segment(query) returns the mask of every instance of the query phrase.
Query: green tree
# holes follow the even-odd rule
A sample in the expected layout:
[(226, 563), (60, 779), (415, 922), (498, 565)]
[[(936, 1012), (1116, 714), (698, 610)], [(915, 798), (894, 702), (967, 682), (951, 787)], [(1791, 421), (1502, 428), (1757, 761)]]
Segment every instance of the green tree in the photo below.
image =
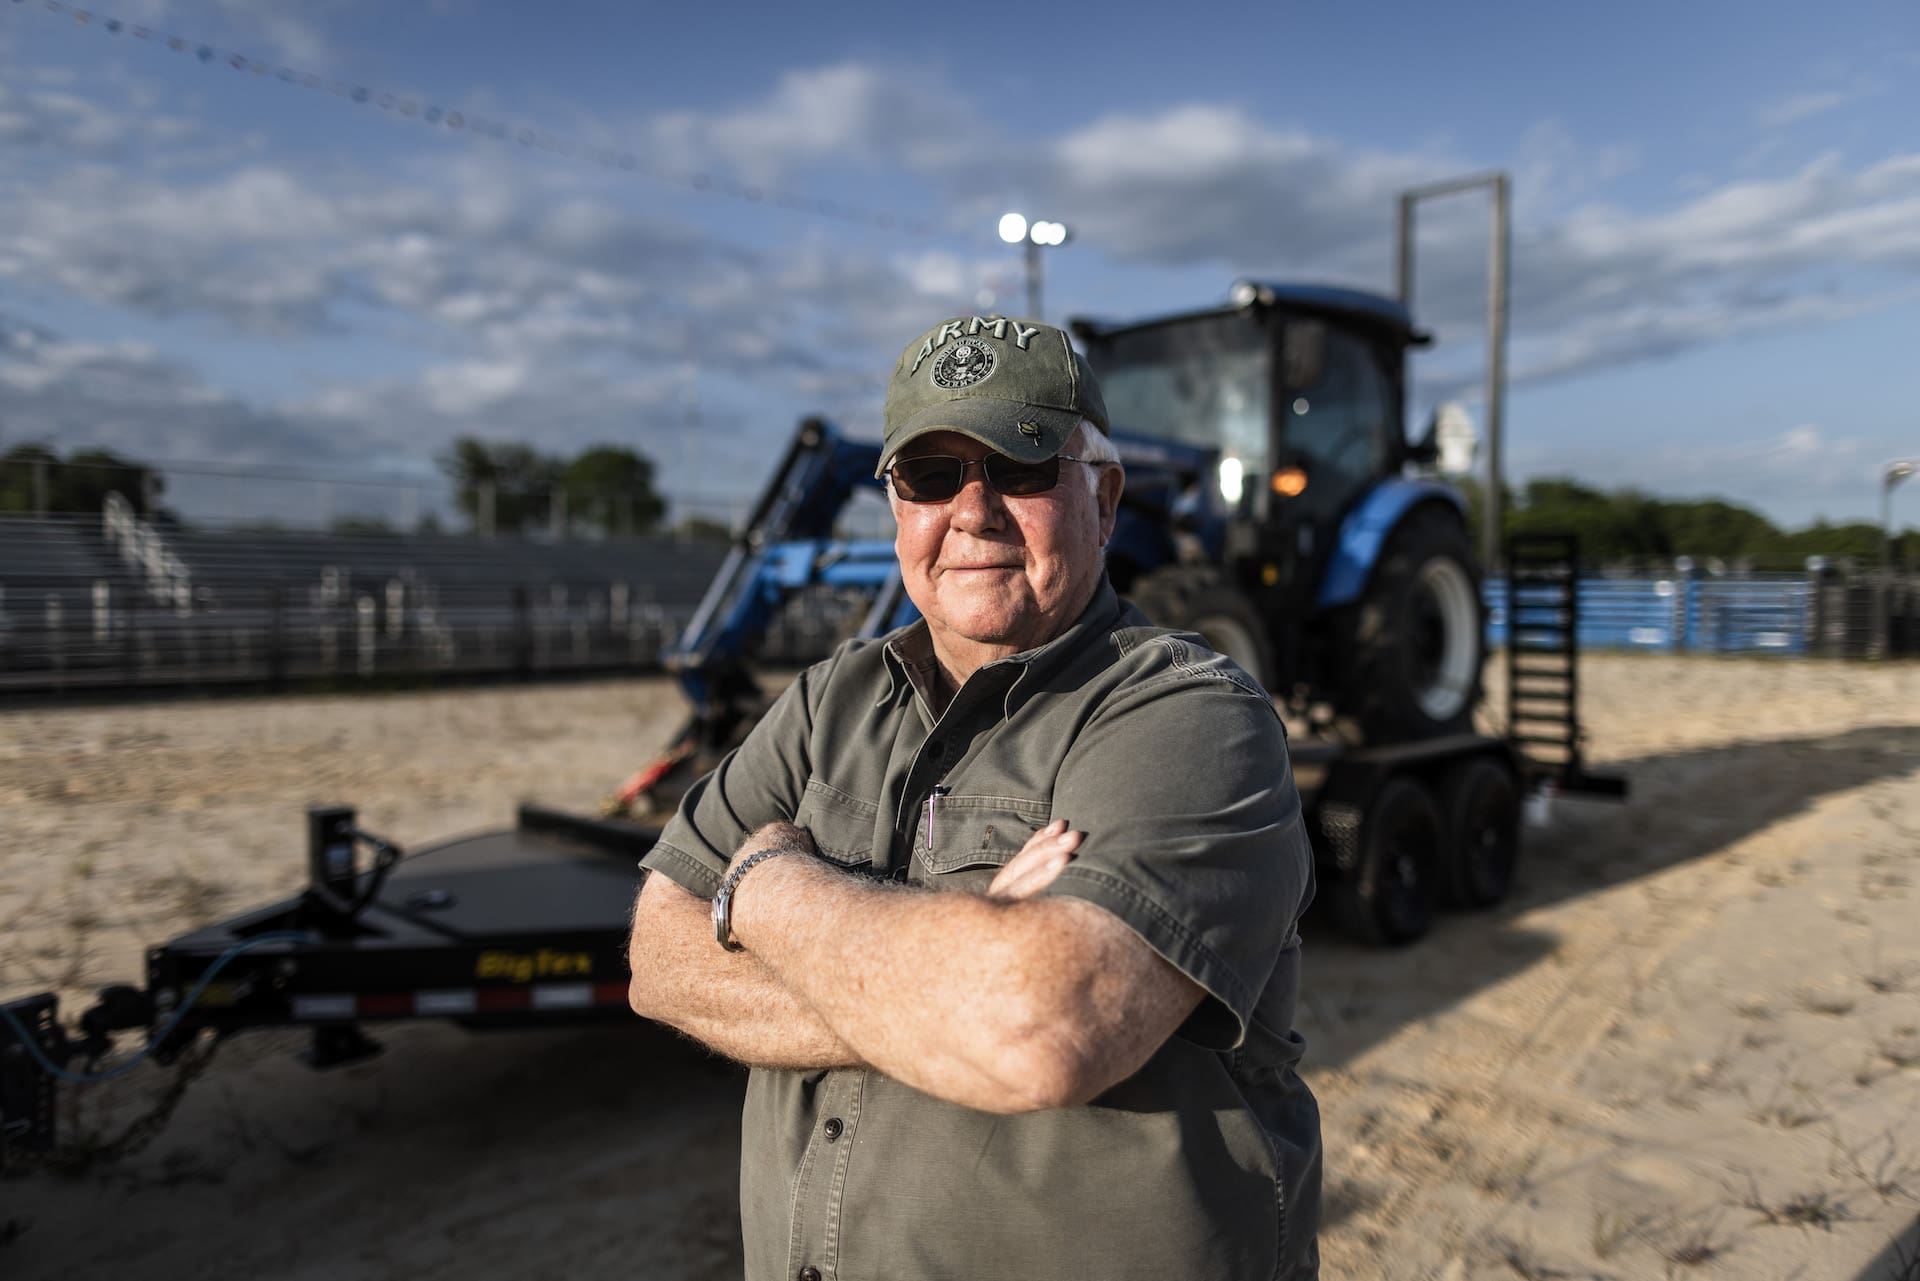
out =
[(563, 475), (570, 521), (598, 528), (608, 534), (645, 533), (658, 525), (666, 513), (666, 504), (654, 488), (654, 463), (631, 449), (613, 445), (600, 445), (586, 450), (567, 463)]
[(1541, 478), (1527, 482), (1518, 504), (1509, 507), (1503, 525), (1506, 533), (1571, 533), (1578, 538), (1582, 559), (1594, 563), (1669, 554), (1652, 514), (1656, 505), (1635, 490), (1609, 494), (1564, 478)]
[(1758, 513), (1718, 499), (1685, 502), (1659, 502), (1657, 517), (1667, 555), (1755, 559), (1772, 555), (1776, 551), (1781, 537), (1779, 530)]
[(654, 488), (654, 463), (625, 446), (601, 445), (590, 448), (570, 459), (547, 455), (521, 442), (489, 442), (473, 437), (459, 437), (438, 461), (443, 471), (455, 482), (457, 507), (479, 527), (486, 492), (491, 491), (493, 527), (498, 532), (519, 532), (551, 521), (555, 493), (564, 495), (567, 526), (595, 528), (610, 534), (647, 531), (660, 524), (668, 506)]
[(455, 485), (457, 506), (480, 528), (487, 494), (491, 493), (493, 529), (499, 532), (517, 532), (550, 519), (553, 493), (560, 484), (565, 464), (522, 443), (494, 442), (462, 436), (437, 461)]
[(1879, 526), (1861, 521), (1835, 526), (1820, 518), (1811, 527), (1785, 535), (1779, 542), (1778, 568), (1802, 568), (1809, 556), (1820, 555), (1832, 560), (1849, 559), (1859, 568), (1874, 568), (1880, 564), (1883, 553), (1883, 533)]
[(164, 492), (164, 479), (148, 466), (101, 448), (78, 449), (63, 460), (49, 447), (35, 443), (17, 445), (0, 457), (0, 512), (98, 515), (109, 493), (119, 493), (142, 515), (163, 516), (163, 510), (148, 511), (149, 500)]

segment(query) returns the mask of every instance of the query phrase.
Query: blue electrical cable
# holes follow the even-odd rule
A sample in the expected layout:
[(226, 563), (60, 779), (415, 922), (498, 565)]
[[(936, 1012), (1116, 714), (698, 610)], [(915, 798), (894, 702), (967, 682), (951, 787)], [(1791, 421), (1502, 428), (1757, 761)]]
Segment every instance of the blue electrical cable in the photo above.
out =
[(152, 1054), (157, 1046), (163, 1044), (193, 1007), (216, 974), (231, 960), (242, 953), (272, 943), (310, 941), (311, 935), (299, 932), (280, 931), (257, 936), (237, 944), (217, 957), (202, 975), (183, 1003), (158, 1034), (128, 1060), (106, 1071), (92, 1074), (70, 1072), (53, 1062), (46, 1054), (35, 1036), (10, 1010), (0, 1005), (0, 1012), (20, 1035), (27, 1052), (43, 1070), (60, 1080), (78, 1084), (95, 1084), (115, 1078), (130, 1070)]

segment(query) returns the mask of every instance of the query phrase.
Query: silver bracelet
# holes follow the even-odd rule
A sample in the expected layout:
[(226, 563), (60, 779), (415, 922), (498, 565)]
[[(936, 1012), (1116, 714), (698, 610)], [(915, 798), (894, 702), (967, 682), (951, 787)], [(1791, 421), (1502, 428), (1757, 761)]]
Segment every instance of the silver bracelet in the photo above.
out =
[(754, 852), (738, 863), (727, 875), (712, 902), (711, 913), (716, 939), (720, 946), (730, 952), (744, 951), (743, 946), (734, 940), (731, 929), (732, 897), (739, 883), (747, 872), (759, 864), (777, 856), (806, 852), (793, 846), (771, 847)]

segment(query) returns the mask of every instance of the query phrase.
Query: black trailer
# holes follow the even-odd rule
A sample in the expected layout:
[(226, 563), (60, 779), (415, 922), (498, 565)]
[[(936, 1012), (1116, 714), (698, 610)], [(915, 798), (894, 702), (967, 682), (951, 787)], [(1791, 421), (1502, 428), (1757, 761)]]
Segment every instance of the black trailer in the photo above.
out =
[[(322, 1069), (365, 1059), (381, 1048), (363, 1029), (371, 1023), (432, 1017), (481, 1030), (629, 1020), (626, 946), (631, 906), (640, 880), (638, 860), (657, 838), (658, 828), (624, 820), (598, 820), (523, 804), (515, 828), (443, 841), (402, 859), (394, 846), (356, 828), (351, 808), (322, 805), (309, 809), (309, 886), (298, 895), (180, 935), (147, 951), (145, 987), (111, 986), (71, 1030), (61, 1024), (54, 996), (42, 994), (0, 1005), (0, 1148), (42, 1152), (53, 1146), (55, 1083), (87, 1080), (121, 1030), (145, 1029), (147, 1057), (170, 1063), (204, 1034), (226, 1035), (258, 1028), (310, 1028), (309, 1066)], [(369, 867), (356, 856), (362, 846), (376, 852)]]
[[(380, 1051), (366, 1025), (431, 1017), (482, 1030), (634, 1019), (627, 1002), (629, 912), (642, 876), (637, 862), (657, 838), (658, 828), (624, 819), (590, 818), (526, 804), (511, 829), (453, 839), (400, 858), (396, 847), (356, 828), (352, 809), (325, 805), (309, 809), (309, 885), (299, 895), (184, 934), (148, 951), (145, 986), (107, 988), (71, 1031), (59, 1021), (56, 998), (46, 993), (0, 1005), (0, 1153), (48, 1151), (55, 1145), (55, 1089), (60, 1080), (83, 1082), (111, 1049), (114, 1033), (142, 1028), (148, 1039), (142, 1054), (170, 1063), (203, 1036), (291, 1026), (311, 1030), (305, 1061), (318, 1070), (358, 1061)], [(1298, 743), (1291, 756), (1325, 892), (1339, 921), (1367, 938), (1398, 944), (1426, 932), (1436, 901), (1464, 907), (1487, 906), (1505, 896), (1520, 845), (1519, 799), (1528, 764), (1503, 737), (1467, 735), (1355, 751), (1327, 741)], [(369, 867), (355, 856), (362, 845), (377, 853)]]

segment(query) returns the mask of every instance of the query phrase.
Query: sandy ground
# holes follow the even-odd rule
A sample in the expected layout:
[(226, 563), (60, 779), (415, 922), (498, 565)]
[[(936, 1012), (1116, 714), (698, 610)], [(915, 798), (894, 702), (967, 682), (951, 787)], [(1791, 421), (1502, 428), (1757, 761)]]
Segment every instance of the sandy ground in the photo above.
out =
[[(1330, 1278), (1920, 1278), (1920, 1100), (1920, 668), (1594, 655), (1585, 665), (1591, 761), (1629, 775), (1635, 794), (1627, 806), (1562, 802), (1531, 842), (1518, 893), (1497, 913), (1451, 918), (1413, 949), (1378, 953), (1312, 932), (1303, 1023), (1329, 1151), (1324, 1273)], [(737, 1275), (737, 1074), (652, 1028), (475, 1035), (427, 1025), (389, 1028), (381, 1059), (318, 1076), (293, 1061), (298, 1037), (265, 1033), (227, 1045), (158, 1140), (133, 1158), (71, 1178), (37, 1172), (0, 1180), (0, 1271), (8, 1277), (722, 1278)], [(365, 825), (409, 844), (508, 823), (519, 796), (586, 808), (667, 738), (682, 712), (663, 681), (539, 688), (13, 712), (0, 719), (0, 995), (55, 987), (73, 1015), (93, 984), (139, 975), (141, 946), (296, 888), (303, 877), (302, 806), (311, 799), (352, 801)], [(167, 1078), (159, 1069), (70, 1095), (70, 1135), (113, 1130)]]

